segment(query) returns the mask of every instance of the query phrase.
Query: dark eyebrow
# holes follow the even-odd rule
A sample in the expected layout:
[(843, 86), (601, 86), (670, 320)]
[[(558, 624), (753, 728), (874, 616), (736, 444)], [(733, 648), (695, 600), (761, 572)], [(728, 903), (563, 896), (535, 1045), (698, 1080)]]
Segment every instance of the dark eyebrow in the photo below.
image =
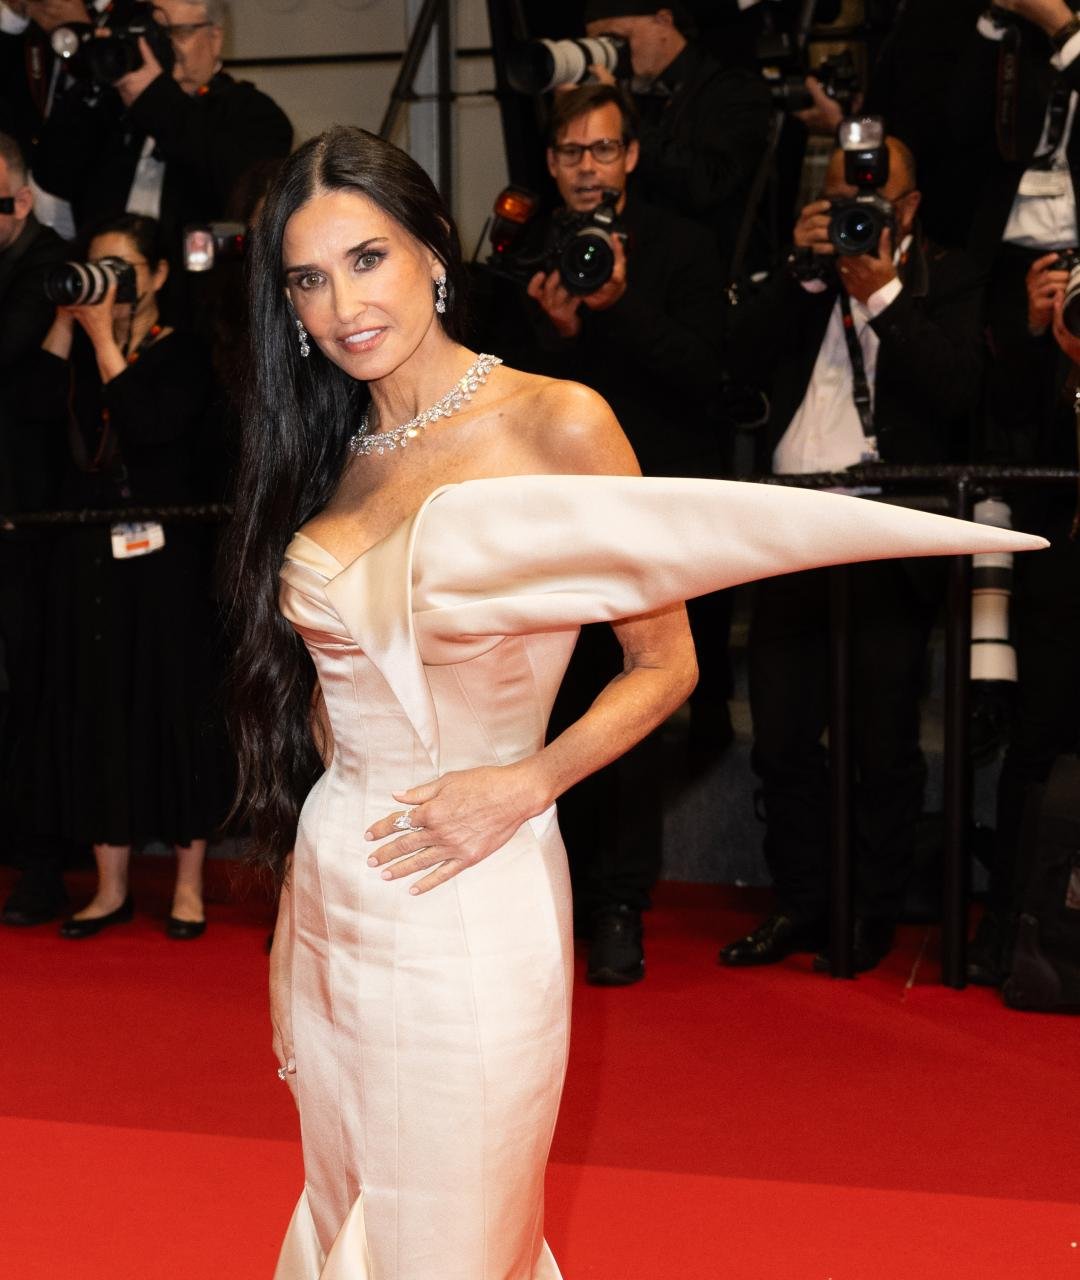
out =
[[(389, 237), (373, 237), (345, 251), (342, 257), (349, 258), (358, 257), (369, 251), (372, 246), (389, 242)], [(294, 266), (286, 266), (283, 273), (287, 276), (318, 270), (319, 268), (311, 263)]]

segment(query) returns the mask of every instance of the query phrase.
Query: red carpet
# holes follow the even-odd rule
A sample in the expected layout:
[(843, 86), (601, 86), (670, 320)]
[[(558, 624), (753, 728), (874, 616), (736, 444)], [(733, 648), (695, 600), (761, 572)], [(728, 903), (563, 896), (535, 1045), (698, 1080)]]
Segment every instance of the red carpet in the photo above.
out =
[[(770, 970), (735, 973), (714, 965), (716, 945), (753, 920), (761, 899), (735, 890), (665, 886), (649, 921), (647, 982), (622, 992), (578, 987), (570, 1076), (549, 1178), (548, 1234), (567, 1280), (1007, 1280), (1080, 1280), (1078, 1020), (1010, 1013), (987, 991), (950, 992), (938, 987), (934, 934), (912, 928), (880, 971), (845, 984), (812, 975), (808, 956)], [(269, 1280), (279, 1240), (301, 1184), (294, 1111), (273, 1070), (264, 1010), (266, 906), (259, 894), (216, 893), (206, 937), (195, 944), (172, 944), (161, 935), (169, 870), (154, 858), (136, 868), (137, 923), (80, 944), (61, 941), (52, 927), (0, 931), (3, 1037), (0, 1053), (0, 1159), (5, 1174), (0, 1226), (0, 1276), (8, 1280)]]

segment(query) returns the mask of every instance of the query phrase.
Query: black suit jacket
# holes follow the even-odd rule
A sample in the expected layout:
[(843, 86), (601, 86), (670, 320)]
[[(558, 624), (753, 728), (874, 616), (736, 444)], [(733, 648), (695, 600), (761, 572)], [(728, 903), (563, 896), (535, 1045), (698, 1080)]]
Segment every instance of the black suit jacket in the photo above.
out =
[[(905, 464), (959, 461), (966, 457), (972, 415), (977, 407), (983, 364), (981, 327), (983, 274), (965, 253), (933, 247), (918, 236), (901, 274), (904, 287), (896, 300), (870, 323), (880, 339), (874, 395), (876, 436), (883, 462)], [(771, 408), (768, 424), (760, 433), (760, 468), (771, 471), (772, 454), (804, 398), (839, 290), (834, 282), (823, 293), (810, 293), (785, 270), (778, 272), (758, 296), (739, 306), (734, 323), (735, 368), (767, 392)]]
[[(1019, 77), (1015, 125), (1015, 155), (1003, 155), (996, 126), (997, 82), (1002, 46), (973, 30), (955, 77), (951, 108), (952, 127), (957, 144), (973, 153), (985, 175), (972, 227), (970, 249), (982, 262), (989, 262), (997, 251), (1022, 177), (1034, 157), (1041, 135), (1051, 88), (1058, 73), (1050, 63), (1052, 48), (1045, 34), (1029, 22), (1016, 21), (1020, 38)], [(1067, 153), (1078, 209), (1080, 205), (1080, 120), (1074, 122)], [(1061, 75), (1069, 88), (1080, 92), (1080, 59), (1075, 60)]]
[(640, 95), (635, 99), (641, 114), (641, 155), (635, 178), (642, 196), (651, 203), (700, 222), (714, 233), (724, 265), (731, 256), (748, 193), (766, 144), (770, 115), (769, 93), (759, 75), (743, 69), (725, 67), (695, 44), (689, 44), (659, 78), (672, 90), (666, 95)]
[(158, 76), (125, 112), (116, 93), (107, 90), (92, 104), (74, 87), (57, 100), (32, 155), (31, 165), (37, 182), (46, 190), (71, 202), (77, 225), (81, 228), (123, 212), (146, 136), (153, 136), (166, 167), (161, 206), (162, 228), (169, 246), (178, 245), (183, 223), (223, 217), (233, 184), (257, 160), (288, 155), (293, 132), (287, 117), (273, 101), (250, 84), (218, 72), (203, 94), (187, 95), (169, 75)]
[(0, 255), (0, 384), (5, 390), (0, 396), (0, 510), (28, 510), (48, 506), (55, 496), (55, 487), (64, 461), (52, 442), (31, 429), (14, 412), (11, 388), (16, 371), (36, 352), (53, 319), (54, 307), (44, 295), (44, 277), (48, 268), (65, 257), (66, 244), (49, 228), (39, 225), (31, 215), (17, 240)]

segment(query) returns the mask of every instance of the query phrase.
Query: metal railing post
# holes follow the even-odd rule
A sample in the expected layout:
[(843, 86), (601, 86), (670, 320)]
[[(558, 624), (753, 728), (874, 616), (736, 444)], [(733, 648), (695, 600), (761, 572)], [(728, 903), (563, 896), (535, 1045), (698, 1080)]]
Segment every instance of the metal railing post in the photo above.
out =
[[(944, 818), (944, 849), (942, 914), (942, 983), (957, 990), (966, 986), (966, 958), (969, 885), (968, 836), (971, 812), (971, 765), (969, 757), (970, 668), (972, 560), (970, 556), (951, 557), (948, 582), (945, 662)], [(971, 519), (973, 504), (973, 483), (969, 475), (956, 476), (952, 498), (952, 514), (961, 519)]]
[(829, 711), (830, 843), (829, 954), (831, 977), (854, 978), (853, 843), (853, 760), (851, 726), (851, 569), (847, 564), (829, 568), (830, 636), (830, 707)]

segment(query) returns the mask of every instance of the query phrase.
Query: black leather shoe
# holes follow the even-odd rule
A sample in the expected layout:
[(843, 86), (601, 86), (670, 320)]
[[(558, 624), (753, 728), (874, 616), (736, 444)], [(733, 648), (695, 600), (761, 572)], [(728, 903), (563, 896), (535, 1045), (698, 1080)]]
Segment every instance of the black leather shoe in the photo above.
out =
[(59, 878), (42, 881), (24, 873), (8, 898), (0, 915), (0, 920), (3, 924), (18, 927), (27, 927), (40, 925), (68, 912), (69, 904), (63, 881)]
[(644, 978), (645, 966), (642, 941), (643, 931), (641, 912), (624, 904), (599, 908), (593, 913), (591, 938), (586, 978), (592, 985), (621, 986), (632, 984)]
[(170, 914), (167, 920), (165, 933), (168, 937), (177, 940), (192, 940), (204, 935), (206, 928), (206, 921), (193, 921), (183, 920)]
[[(882, 919), (857, 918), (855, 922), (853, 949), (853, 966), (855, 974), (873, 970), (892, 948), (896, 926), (891, 921)], [(815, 972), (827, 973), (831, 971), (830, 957), (825, 951), (814, 956), (813, 967)]]
[(751, 933), (723, 947), (717, 959), (722, 964), (736, 967), (762, 965), (777, 963), (796, 951), (812, 951), (821, 945), (824, 939), (824, 929), (820, 924), (797, 919), (782, 912), (775, 912)]
[(78, 939), (94, 936), (110, 926), (131, 922), (134, 914), (133, 900), (129, 894), (119, 908), (102, 916), (78, 919), (73, 917), (65, 921), (60, 927), (60, 936), (71, 939)]

